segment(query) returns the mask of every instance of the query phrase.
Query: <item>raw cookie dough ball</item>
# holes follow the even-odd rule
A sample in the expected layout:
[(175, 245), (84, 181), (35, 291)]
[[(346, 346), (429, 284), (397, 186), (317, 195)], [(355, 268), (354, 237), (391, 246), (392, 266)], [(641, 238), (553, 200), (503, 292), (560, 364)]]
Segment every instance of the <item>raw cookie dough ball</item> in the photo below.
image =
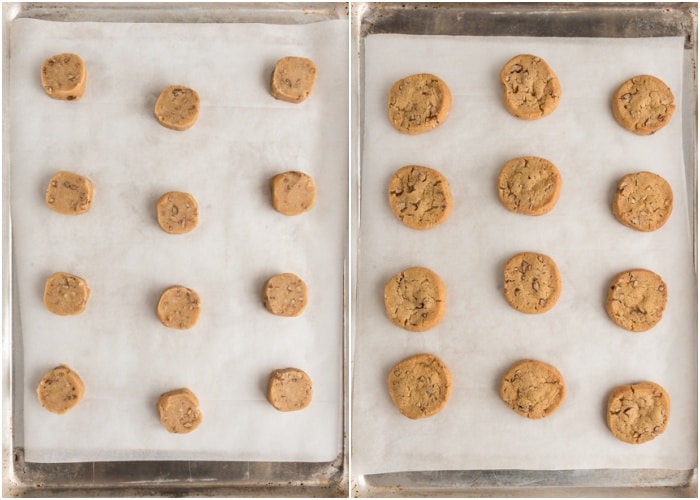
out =
[(411, 419), (430, 417), (440, 412), (446, 404), (452, 391), (452, 379), (451, 374), (444, 362), (435, 356), (427, 354), (419, 354), (403, 360), (395, 365), (389, 372), (387, 383), (390, 396), (397, 409), (405, 416)]
[(503, 96), (506, 109), (515, 117), (526, 120), (534, 120), (547, 116), (555, 110), (559, 103), (561, 96), (561, 87), (557, 76), (545, 61), (539, 57), (533, 55), (521, 54), (508, 61), (501, 70), (500, 79), (503, 86)]
[(275, 210), (285, 215), (292, 216), (300, 214), (310, 210), (314, 207), (316, 192), (315, 185), (313, 179), (305, 173), (297, 171), (289, 171), (273, 176), (270, 183), (272, 204)]
[(188, 433), (196, 429), (202, 423), (202, 416), (199, 406), (199, 400), (188, 388), (183, 388), (164, 393), (160, 397), (157, 405), (162, 425), (169, 433), (183, 434)]
[(268, 383), (266, 396), (268, 401), (278, 410), (284, 412), (301, 410), (307, 407), (311, 403), (312, 397), (312, 382), (309, 376), (302, 370), (295, 368), (282, 369), (274, 370), (270, 375)]
[(401, 272), (392, 277), (386, 284), (384, 290), (384, 299), (386, 314), (394, 324), (409, 331), (416, 332), (423, 332), (437, 325), (442, 319), (445, 312), (446, 290), (441, 278), (429, 269), (421, 267), (412, 267)]
[(292, 273), (284, 273), (272, 277), (268, 279), (263, 288), (263, 301), (267, 310), (273, 314), (281, 316), (291, 317), (300, 315), (306, 307), (308, 299), (308, 295), (307, 286), (301, 278)]
[(51, 412), (58, 414), (64, 414), (78, 404), (82, 398), (84, 393), (84, 385), (78, 374), (65, 365), (61, 365), (46, 373), (40, 381), (37, 387), (37, 396), (41, 406)]
[(611, 102), (613, 116), (622, 127), (638, 135), (651, 135), (668, 124), (675, 110), (674, 97), (669, 87), (660, 79), (647, 75), (639, 75), (628, 80), (621, 85), (614, 94)]
[(396, 129), (405, 134), (413, 135), (423, 133), (434, 129), (446, 119), (452, 103), (452, 96), (449, 88), (438, 76), (423, 73), (409, 76), (394, 83), (388, 95), (387, 102), (389, 120)]
[(514, 364), (503, 377), (500, 387), (500, 395), (506, 405), (521, 416), (532, 419), (539, 419), (549, 416), (558, 409), (565, 397), (565, 387), (562, 375), (556, 368), (543, 362), (534, 360), (523, 360)]
[(168, 192), (161, 196), (156, 204), (157, 217), (160, 227), (166, 232), (172, 234), (184, 234), (193, 230), (198, 225), (198, 207), (196, 199), (190, 194), (182, 192)]
[(650, 382), (643, 382), (636, 384), (619, 386), (612, 390), (609, 397), (606, 415), (607, 424), (613, 435), (620, 440), (632, 444), (641, 444), (654, 439), (666, 430), (670, 414), (670, 399), (664, 388), (657, 384)]
[(636, 269), (623, 272), (614, 277), (610, 282), (606, 304), (606, 310), (610, 318), (619, 326), (629, 331), (636, 332), (641, 332), (649, 330), (655, 326), (661, 319), (667, 303), (667, 286), (659, 275), (651, 271), (642, 269)]
[(162, 292), (157, 307), (157, 315), (163, 325), (167, 327), (182, 330), (192, 328), (198, 321), (201, 311), (201, 303), (199, 295), (193, 290), (182, 286), (171, 286)]
[(52, 313), (63, 316), (72, 315), (76, 315), (82, 313), (86, 307), (90, 292), (88, 287), (86, 281), (79, 277), (59, 271), (48, 278), (45, 285), (43, 300), (46, 307)]
[(388, 190), (389, 204), (393, 214), (408, 227), (419, 230), (432, 228), (444, 222), (448, 217), (452, 208), (452, 197), (448, 182), (444, 176), (436, 170), (427, 167), (411, 165), (400, 168), (390, 180)]
[(532, 252), (523, 252), (512, 257), (504, 266), (504, 293), (506, 301), (514, 308), (519, 311), (530, 314), (543, 313), (551, 309), (558, 301), (561, 290), (561, 281), (558, 269), (554, 261), (546, 255)]
[(155, 116), (162, 125), (167, 128), (179, 131), (183, 131), (193, 126), (198, 117), (200, 106), (200, 99), (197, 92), (185, 86), (172, 85), (164, 88), (155, 104)]
[(310, 95), (314, 87), (317, 76), (317, 70), (313, 61), (309, 59), (300, 57), (284, 57), (276, 62), (271, 76), (270, 91), (271, 95), (277, 99), (288, 102), (295, 103), (299, 103), (307, 99)]
[(668, 182), (663, 178), (651, 172), (642, 171), (642, 172), (626, 175), (620, 181), (613, 202), (613, 212), (618, 221), (631, 228), (646, 232), (654, 231), (663, 226), (671, 215), (673, 204), (673, 192)]
[(536, 157), (520, 157), (508, 161), (503, 167), (498, 178), (498, 192), (500, 200), (509, 211), (529, 215), (542, 215), (550, 211), (559, 199), (562, 182), (558, 169), (552, 163), (545, 159)]
[(59, 213), (67, 215), (78, 215), (86, 212), (90, 209), (92, 202), (94, 190), (91, 181), (87, 178), (71, 172), (64, 171), (60, 171), (51, 178), (47, 189), (45, 199), (48, 206), (53, 210)]
[(77, 55), (69, 53), (57, 54), (43, 62), (41, 70), (41, 79), (43, 88), (48, 96), (55, 99), (72, 101), (80, 99), (84, 94), (87, 76), (86, 68), (82, 59)]

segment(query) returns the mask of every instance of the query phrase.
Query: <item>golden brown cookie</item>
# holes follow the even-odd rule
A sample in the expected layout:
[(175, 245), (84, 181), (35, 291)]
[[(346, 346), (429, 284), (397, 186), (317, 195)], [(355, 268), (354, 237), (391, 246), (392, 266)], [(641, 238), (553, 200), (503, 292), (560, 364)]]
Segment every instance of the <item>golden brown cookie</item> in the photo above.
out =
[(164, 428), (171, 433), (182, 434), (191, 432), (197, 428), (202, 422), (202, 414), (199, 408), (199, 400), (188, 388), (183, 388), (164, 393), (160, 397), (157, 404), (161, 422)]
[(83, 61), (78, 55), (70, 53), (63, 53), (51, 57), (44, 62), (41, 69), (41, 77), (42, 85), (47, 95), (53, 99), (73, 101), (78, 100), (84, 95), (87, 77), (87, 73), (85, 65)]
[(315, 64), (311, 59), (300, 57), (284, 57), (276, 62), (271, 76), (270, 89), (271, 95), (277, 99), (288, 102), (295, 103), (299, 103), (307, 99), (312, 92), (317, 78), (317, 69)]
[(554, 261), (546, 255), (532, 252), (525, 252), (514, 255), (504, 266), (504, 292), (506, 300), (512, 307), (519, 311), (530, 314), (543, 313), (551, 309), (558, 301), (561, 290), (561, 281), (558, 269)]
[(384, 290), (384, 302), (387, 315), (394, 324), (400, 327), (413, 332), (423, 332), (437, 325), (442, 319), (445, 312), (446, 290), (441, 278), (429, 269), (421, 267), (411, 267), (395, 275), (386, 284)]
[(194, 290), (181, 286), (171, 286), (162, 292), (156, 309), (157, 315), (162, 324), (167, 327), (181, 330), (192, 328), (197, 322), (200, 316), (201, 310), (201, 301), (199, 296)]
[(527, 54), (521, 54), (508, 61), (501, 70), (500, 79), (503, 86), (503, 96), (506, 109), (515, 117), (526, 120), (533, 120), (545, 117), (554, 111), (558, 105), (561, 97), (561, 87), (557, 76), (545, 61), (539, 57)]
[(45, 198), (47, 205), (53, 210), (59, 213), (67, 215), (78, 215), (87, 212), (90, 208), (92, 203), (94, 191), (91, 181), (87, 178), (71, 172), (64, 171), (60, 171), (52, 177), (47, 188)]
[(179, 85), (171, 85), (164, 88), (156, 102), (154, 111), (157, 119), (163, 126), (172, 130), (183, 131), (192, 127), (198, 118), (200, 107), (200, 98), (197, 92), (187, 87)]
[(452, 103), (452, 96), (449, 88), (441, 79), (434, 75), (423, 73), (409, 76), (394, 83), (390, 90), (387, 101), (389, 120), (396, 129), (402, 133), (411, 135), (418, 134), (432, 130), (446, 120)]
[(537, 157), (520, 157), (509, 160), (503, 167), (498, 178), (498, 192), (501, 202), (509, 211), (529, 215), (542, 215), (550, 211), (559, 199), (562, 182), (558, 169), (548, 160)]
[(442, 360), (430, 354), (419, 354), (405, 359), (397, 364), (389, 371), (387, 384), (390, 396), (394, 404), (401, 413), (408, 418), (415, 419), (429, 417), (438, 413), (444, 408), (450, 396), (452, 389), (452, 378), (449, 370)]
[(160, 197), (156, 204), (157, 219), (160, 226), (165, 232), (172, 234), (184, 234), (193, 230), (198, 225), (198, 205), (196, 200), (191, 194), (182, 192), (167, 192)]
[(415, 229), (428, 229), (443, 223), (448, 217), (452, 208), (452, 197), (448, 183), (445, 177), (438, 171), (427, 167), (412, 165), (400, 168), (390, 180), (388, 190), (389, 204), (393, 214), (408, 227)]
[(292, 273), (283, 273), (272, 277), (267, 280), (263, 287), (263, 301), (267, 310), (273, 314), (281, 316), (292, 317), (300, 315), (306, 307), (308, 300), (308, 291), (305, 282), (299, 277)]
[(620, 273), (611, 280), (606, 301), (606, 310), (610, 318), (619, 326), (629, 331), (636, 332), (646, 331), (654, 327), (661, 319), (667, 303), (667, 286), (659, 275), (651, 271), (642, 269), (635, 269)]
[(650, 172), (642, 171), (642, 172), (625, 175), (619, 182), (612, 206), (614, 215), (622, 224), (637, 230), (647, 232), (654, 231), (663, 226), (671, 215), (673, 204), (673, 192), (668, 182), (658, 175)]
[(313, 208), (315, 202), (316, 192), (314, 181), (309, 175), (299, 171), (289, 171), (274, 176), (271, 180), (270, 184), (271, 188), (271, 197), (273, 208), (277, 211), (285, 215), (292, 216), (301, 214)]
[(86, 281), (79, 277), (66, 273), (58, 272), (48, 278), (45, 284), (43, 300), (46, 307), (52, 313), (63, 316), (80, 314), (86, 308), (90, 292)]
[(563, 378), (560, 372), (554, 367), (546, 363), (535, 360), (521, 360), (509, 368), (502, 380), (500, 386), (500, 396), (507, 406), (521, 416), (532, 419), (539, 419), (547, 417), (556, 411), (564, 400), (566, 392)]
[(41, 406), (51, 412), (58, 414), (64, 414), (78, 404), (84, 395), (84, 385), (78, 374), (65, 365), (61, 365), (46, 373), (40, 381), (37, 387), (37, 396)]
[(639, 135), (650, 135), (667, 125), (671, 119), (675, 109), (673, 93), (665, 83), (656, 77), (645, 75), (639, 75), (624, 82), (614, 93), (611, 104), (613, 115), (619, 124), (627, 130)]
[(636, 384), (619, 386), (612, 390), (609, 397), (606, 416), (607, 424), (613, 435), (620, 440), (632, 444), (640, 444), (654, 439), (666, 430), (670, 414), (670, 399), (663, 387), (651, 382), (644, 382)]
[(309, 376), (302, 370), (296, 368), (277, 369), (271, 373), (269, 377), (266, 396), (271, 405), (280, 411), (284, 412), (301, 410), (307, 407), (311, 403), (312, 397), (312, 382)]

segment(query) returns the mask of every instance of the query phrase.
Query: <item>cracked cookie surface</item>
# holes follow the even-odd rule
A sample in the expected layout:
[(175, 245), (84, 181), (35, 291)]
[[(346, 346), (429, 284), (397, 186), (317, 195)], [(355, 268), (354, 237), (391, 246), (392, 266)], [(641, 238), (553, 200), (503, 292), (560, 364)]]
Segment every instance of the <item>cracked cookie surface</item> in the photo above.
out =
[(94, 191), (91, 181), (87, 178), (71, 172), (61, 171), (54, 175), (50, 181), (46, 191), (45, 200), (47, 204), (52, 210), (65, 215), (79, 215), (88, 211), (91, 207)]
[(386, 284), (384, 290), (384, 300), (386, 313), (389, 319), (396, 325), (409, 331), (416, 332), (423, 332), (437, 325), (443, 318), (445, 311), (446, 289), (440, 277), (429, 269), (421, 267), (412, 267), (401, 272), (392, 277)]
[(62, 272), (58, 272), (50, 276), (46, 281), (45, 286), (43, 300), (46, 308), (51, 312), (61, 316), (76, 315), (82, 313), (86, 308), (90, 293), (90, 290), (85, 280), (77, 276)]
[(619, 182), (613, 201), (613, 212), (618, 221), (631, 228), (646, 232), (654, 231), (662, 227), (671, 215), (673, 204), (673, 193), (670, 185), (665, 179), (658, 175), (650, 172), (643, 171), (636, 173), (625, 175)]
[(405, 359), (394, 366), (389, 373), (387, 383), (390, 396), (397, 409), (405, 416), (411, 419), (430, 417), (440, 412), (446, 404), (452, 391), (452, 378), (449, 370), (442, 360), (430, 354), (419, 354)]
[(161, 196), (156, 204), (157, 218), (159, 225), (166, 233), (173, 234), (184, 234), (193, 230), (198, 224), (198, 205), (196, 200), (191, 194), (182, 192), (168, 192)]
[(296, 368), (276, 369), (269, 375), (266, 397), (268, 401), (275, 408), (280, 411), (285, 412), (302, 410), (311, 404), (312, 397), (312, 382), (310, 377), (302, 370)]
[(182, 286), (176, 285), (168, 288), (162, 293), (157, 306), (157, 315), (163, 325), (167, 327), (181, 330), (192, 328), (197, 322), (201, 313), (201, 301), (199, 295), (193, 290)]
[(667, 125), (671, 119), (675, 109), (673, 93), (665, 83), (656, 77), (648, 75), (638, 75), (624, 82), (614, 93), (611, 104), (613, 116), (620, 125), (627, 130), (639, 135), (649, 135), (654, 133)]
[(562, 183), (560, 173), (553, 163), (545, 159), (537, 157), (520, 157), (509, 160), (503, 167), (498, 178), (498, 192), (501, 202), (509, 211), (529, 215), (542, 215), (551, 210), (559, 199)]
[(76, 372), (64, 365), (60, 365), (46, 373), (41, 379), (37, 387), (37, 396), (41, 406), (52, 413), (61, 414), (65, 413), (77, 405), (84, 395), (84, 386), (83, 382)]
[(193, 126), (198, 117), (200, 109), (200, 98), (198, 93), (194, 89), (179, 85), (172, 85), (164, 88), (156, 102), (154, 111), (156, 117), (161, 125), (172, 130), (183, 131)]
[(166, 430), (171, 433), (182, 434), (191, 432), (197, 428), (202, 422), (202, 414), (199, 408), (199, 401), (195, 394), (187, 388), (183, 388), (164, 393), (160, 396), (157, 406), (159, 412), (161, 423)]
[(70, 53), (56, 54), (44, 62), (41, 69), (41, 79), (44, 90), (49, 97), (60, 100), (76, 101), (82, 98), (84, 94), (86, 85), (87, 73), (84, 62), (78, 55)]
[(292, 216), (301, 214), (312, 209), (315, 203), (316, 193), (316, 189), (312, 177), (300, 171), (289, 171), (273, 176), (270, 182), (271, 196), (272, 207), (277, 211), (285, 215)]
[(317, 78), (317, 69), (315, 64), (311, 59), (300, 57), (294, 57), (288, 56), (277, 61), (273, 70), (270, 83), (270, 94), (277, 99), (288, 102), (294, 103), (298, 103), (302, 102), (308, 98), (312, 92)]
[(546, 363), (535, 360), (523, 360), (514, 364), (505, 374), (500, 385), (500, 396), (507, 406), (521, 416), (532, 419), (540, 419), (549, 416), (559, 408), (565, 397), (566, 392), (563, 378), (560, 372), (554, 367)]
[(387, 100), (388, 113), (391, 124), (400, 132), (411, 135), (423, 133), (432, 130), (445, 121), (449, 113), (452, 101), (452, 96), (449, 88), (440, 78), (431, 74), (422, 73), (412, 75), (397, 81), (391, 88)]
[(561, 97), (561, 85), (555, 73), (544, 60), (537, 56), (526, 54), (522, 54), (514, 57), (505, 64), (500, 73), (500, 80), (503, 86), (503, 98), (506, 109), (515, 117), (526, 120), (535, 120), (546, 116), (552, 113), (558, 105)]
[(400, 168), (390, 180), (388, 190), (389, 204), (393, 214), (407, 226), (413, 229), (428, 229), (443, 223), (448, 217), (452, 208), (452, 197), (447, 179), (438, 171), (427, 167), (411, 165)]
[(504, 281), (504, 295), (507, 302), (514, 308), (519, 311), (530, 314), (544, 313), (552, 308), (558, 301), (561, 290), (561, 281), (558, 269), (554, 261), (546, 255), (532, 252), (525, 252), (514, 255), (505, 265), (503, 271)]
[(273, 276), (267, 280), (263, 287), (263, 302), (267, 310), (273, 314), (281, 316), (292, 317), (300, 315), (306, 307), (308, 300), (308, 290), (304, 281), (298, 276), (292, 273), (285, 273)]
[(607, 425), (614, 436), (621, 441), (632, 444), (641, 444), (654, 439), (666, 430), (670, 414), (670, 399), (664, 388), (657, 384), (650, 382), (642, 382), (637, 384), (619, 386), (612, 390), (609, 397), (606, 415)]
[(667, 286), (659, 275), (649, 270), (641, 269), (636, 269), (620, 273), (611, 280), (606, 301), (606, 310), (610, 318), (619, 326), (629, 331), (636, 332), (641, 332), (649, 330), (655, 326), (661, 319), (667, 303)]

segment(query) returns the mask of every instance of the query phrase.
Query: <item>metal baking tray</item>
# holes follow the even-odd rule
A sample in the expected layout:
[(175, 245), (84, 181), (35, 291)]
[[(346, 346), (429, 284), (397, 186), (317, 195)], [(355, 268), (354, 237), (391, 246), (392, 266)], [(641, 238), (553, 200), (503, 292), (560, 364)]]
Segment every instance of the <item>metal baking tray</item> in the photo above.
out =
[[(359, 228), (360, 185), (362, 154), (364, 57), (366, 36), (375, 34), (561, 37), (619, 37), (623, 38), (681, 36), (685, 38), (683, 69), (683, 139), (688, 198), (692, 202), (695, 282), (697, 282), (697, 3), (371, 3), (352, 3), (352, 115), (353, 131), (351, 193), (351, 227)], [(589, 496), (657, 497), (664, 496), (697, 497), (697, 468), (687, 470), (649, 469), (539, 470), (473, 470), (407, 471), (377, 474), (351, 475), (351, 495), (357, 497), (437, 496), (442, 497), (564, 497)], [(352, 265), (356, 270), (358, 255), (354, 251)], [(354, 236), (354, 244), (359, 248), (359, 233)]]
[[(348, 19), (349, 5), (343, 3), (53, 3), (3, 3), (3, 142), (2, 173), (3, 179), (2, 214), (2, 290), (3, 466), (3, 496), (189, 496), (306, 497), (313, 496), (348, 497), (347, 404), (343, 406), (342, 451), (334, 460), (329, 463), (228, 461), (137, 461), (58, 463), (46, 464), (25, 462), (23, 445), (23, 393), (22, 341), (16, 295), (10, 207), (9, 101), (10, 33), (14, 19), (26, 18), (59, 21), (205, 23), (244, 23), (303, 24), (336, 19)], [(343, 400), (347, 403), (347, 369), (349, 365), (347, 340), (343, 342)], [(344, 288), (345, 302), (349, 295), (346, 278)], [(348, 329), (347, 311), (344, 320), (344, 331)], [(343, 275), (349, 276), (347, 264)]]

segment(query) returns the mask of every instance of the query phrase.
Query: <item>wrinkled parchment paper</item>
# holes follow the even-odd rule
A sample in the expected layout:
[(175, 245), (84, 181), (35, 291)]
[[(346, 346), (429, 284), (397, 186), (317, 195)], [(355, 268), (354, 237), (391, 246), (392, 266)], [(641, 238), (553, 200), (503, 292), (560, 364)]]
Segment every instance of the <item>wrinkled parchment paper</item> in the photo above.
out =
[[(682, 39), (582, 39), (437, 37), (372, 34), (365, 39), (364, 122), (361, 192), (357, 327), (354, 340), (352, 438), (353, 471), (356, 475), (411, 470), (637, 468), (690, 468), (697, 465), (697, 354), (696, 292), (692, 258), (691, 208), (687, 198), (681, 131)], [(444, 225), (422, 232), (404, 227), (389, 211), (386, 189), (393, 172), (410, 163), (439, 169), (448, 179), (454, 199), (453, 211)], [(422, 420), (408, 420), (395, 409), (385, 388), (388, 371), (397, 361), (421, 352), (436, 354), (448, 364), (454, 380), (452, 396), (441, 414)], [(608, 393), (614, 386), (651, 379), (665, 387), (671, 397), (671, 419), (665, 434), (639, 447), (616, 440), (607, 429), (604, 416)], [(411, 333), (394, 326), (384, 315), (383, 284), (394, 274), (412, 265), (427, 266), (443, 278), (447, 291), (446, 315), (440, 325), (424, 333)], [(498, 75), (504, 63), (520, 52), (542, 56), (558, 75), (563, 89), (560, 105), (552, 115), (534, 122), (520, 121), (503, 110)], [(662, 321), (648, 333), (632, 334), (613, 324), (603, 309), (608, 283), (616, 273), (641, 266), (658, 272), (668, 284), (669, 302)], [(386, 96), (394, 81), (419, 71), (433, 73), (443, 79), (453, 92), (453, 105), (447, 120), (434, 131), (410, 137), (393, 130), (386, 115)], [(538, 218), (509, 213), (499, 202), (495, 186), (498, 173), (508, 159), (526, 155), (544, 156), (558, 166), (564, 180), (560, 198), (552, 212)], [(540, 421), (524, 419), (506, 407), (498, 395), (499, 380), (510, 365), (521, 358), (535, 358), (556, 365), (565, 379), (568, 394), (558, 412)], [(622, 129), (613, 119), (608, 102), (613, 92), (626, 78), (646, 73), (658, 76), (672, 88), (678, 108), (669, 126), (652, 136), (639, 137)], [(510, 308), (502, 297), (502, 266), (519, 251), (545, 252), (556, 261), (564, 284), (558, 305), (543, 315), (527, 315)], [(642, 170), (657, 172), (670, 182), (675, 196), (673, 214), (662, 229), (647, 235), (622, 226), (611, 213), (611, 202), (617, 180), (626, 173)]]
[[(341, 449), (343, 301), (343, 268), (347, 223), (347, 21), (332, 21), (306, 25), (66, 23), (18, 19), (12, 23), (11, 102), (12, 219), (24, 361), (24, 431), (27, 462), (158, 459), (306, 461), (333, 461)], [(78, 53), (88, 69), (87, 91), (80, 102), (50, 100), (40, 86), (39, 71), (44, 59), (61, 52)], [(318, 66), (318, 79), (311, 98), (299, 105), (277, 101), (268, 94), (269, 76), (276, 60), (287, 55), (310, 57)], [(79, 373), (87, 388), (80, 405), (61, 417), (41, 409), (34, 392), (42, 374), (63, 362)], [(75, 217), (58, 215), (45, 206), (43, 195), (53, 173), (64, 168), (89, 177), (95, 186), (93, 206), (87, 214)], [(286, 217), (272, 210), (269, 197), (269, 177), (287, 170), (303, 170), (314, 178), (318, 192), (315, 209), (298, 217)], [(304, 412), (277, 412), (264, 398), (269, 372), (291, 366), (305, 370), (313, 380), (313, 402)], [(201, 112), (195, 125), (183, 133), (162, 128), (153, 115), (153, 105), (162, 88), (170, 84), (188, 85), (201, 95)], [(309, 305), (299, 318), (274, 317), (262, 306), (261, 291), (266, 278), (281, 272), (296, 272), (309, 286)], [(45, 278), (59, 270), (86, 278), (92, 293), (85, 313), (63, 318), (49, 313), (41, 303)], [(169, 434), (160, 425), (155, 403), (162, 392), (186, 386), (199, 396), (203, 425), (188, 435)], [(178, 331), (162, 327), (154, 312), (161, 290), (176, 283), (196, 289), (202, 300), (202, 317), (192, 330)], [(192, 193), (199, 202), (200, 225), (187, 235), (167, 235), (156, 224), (154, 203), (161, 194), (174, 189)]]

